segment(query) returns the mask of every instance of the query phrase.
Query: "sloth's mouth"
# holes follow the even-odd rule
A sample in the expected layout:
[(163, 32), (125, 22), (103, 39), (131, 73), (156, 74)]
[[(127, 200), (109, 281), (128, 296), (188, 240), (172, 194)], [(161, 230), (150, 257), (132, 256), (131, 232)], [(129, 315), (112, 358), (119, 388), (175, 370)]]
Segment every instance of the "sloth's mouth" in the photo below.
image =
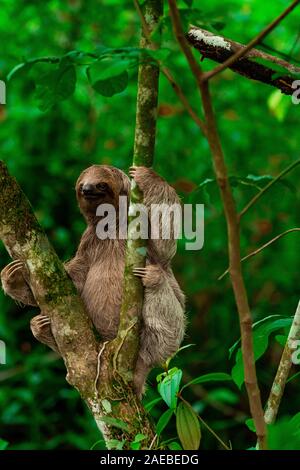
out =
[(83, 197), (87, 200), (91, 200), (92, 201), (103, 198), (106, 194), (106, 192), (91, 192), (89, 193), (83, 193)]

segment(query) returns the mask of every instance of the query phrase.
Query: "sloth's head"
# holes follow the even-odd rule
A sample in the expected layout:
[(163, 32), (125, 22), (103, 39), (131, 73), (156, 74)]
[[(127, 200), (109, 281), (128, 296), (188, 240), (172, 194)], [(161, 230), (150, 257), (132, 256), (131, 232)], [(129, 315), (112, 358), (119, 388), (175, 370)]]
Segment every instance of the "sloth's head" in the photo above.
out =
[(116, 208), (118, 208), (119, 202), (119, 196), (128, 196), (130, 189), (130, 181), (126, 174), (114, 167), (106, 165), (93, 165), (82, 172), (76, 183), (76, 194), (79, 206), (82, 213), (88, 220), (95, 217), (97, 208), (101, 204), (112, 204)]

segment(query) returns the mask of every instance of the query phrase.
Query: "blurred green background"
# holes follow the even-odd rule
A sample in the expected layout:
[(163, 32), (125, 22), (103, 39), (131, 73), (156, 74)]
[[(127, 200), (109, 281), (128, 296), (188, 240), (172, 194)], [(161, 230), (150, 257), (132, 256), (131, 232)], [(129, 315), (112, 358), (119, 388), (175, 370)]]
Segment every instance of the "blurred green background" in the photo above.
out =
[[(77, 84), (75, 93), (70, 99), (59, 102), (47, 112), (40, 112), (34, 91), (34, 71), (11, 80), (7, 87), (7, 105), (0, 107), (1, 156), (28, 196), (41, 223), (63, 261), (74, 255), (84, 225), (76, 205), (74, 184), (80, 172), (92, 163), (108, 163), (127, 171), (132, 159), (135, 116), (137, 71), (132, 69), (128, 86), (125, 91), (111, 98), (100, 96), (89, 86), (83, 67), (77, 67)], [(205, 203), (205, 246), (200, 252), (187, 251), (181, 242), (173, 265), (176, 275), (187, 296), (188, 328), (185, 342), (196, 344), (179, 355), (174, 364), (184, 369), (184, 381), (207, 372), (221, 371), (230, 373), (235, 361), (228, 358), (228, 349), (239, 337), (238, 317), (228, 278), (216, 281), (227, 265), (226, 229), (218, 190), (214, 182), (200, 186), (206, 179), (214, 178), (208, 146), (197, 127), (185, 112), (167, 81), (161, 76), (155, 169), (175, 187), (185, 202)], [(8, 449), (89, 449), (100, 437), (91, 417), (76, 392), (67, 385), (63, 363), (31, 336), (29, 319), (37, 313), (31, 308), (21, 308), (0, 292), (0, 338), (7, 344), (7, 365), (0, 365), (0, 437), (9, 442)], [(4, 80), (11, 69), (25, 59), (43, 56), (61, 56), (74, 49), (92, 52), (101, 45), (112, 47), (139, 46), (140, 23), (131, 1), (105, 0), (51, 0), (47, 1), (2, 0), (0, 20), (0, 79)], [(236, 177), (275, 175), (299, 157), (299, 107), (292, 104), (290, 97), (279, 97), (274, 89), (227, 71), (213, 80), (212, 89), (219, 127), (230, 175)], [(243, 265), (254, 322), (275, 314), (287, 316), (294, 314), (299, 298), (299, 234), (291, 233)], [(255, 443), (255, 437), (244, 423), (249, 414), (245, 389), (227, 383), (189, 387), (185, 396), (212, 428), (227, 442), (231, 440), (234, 448), (249, 448)], [(298, 181), (300, 170), (296, 169), (286, 177), (283, 183), (275, 185), (245, 217), (242, 224), (242, 253), (247, 254), (281, 232), (299, 225), (300, 194)], [(286, 1), (264, 2), (257, 0), (194, 0), (192, 18), (208, 30), (212, 26), (222, 28), (222, 34), (245, 44), (286, 7)], [(298, 7), (265, 41), (266, 45), (300, 61), (300, 11)], [(195, 109), (200, 112), (200, 99), (192, 76), (167, 27), (163, 37), (163, 45), (172, 50), (168, 63)], [(258, 375), (264, 404), (268, 396), (282, 348), (272, 335), (266, 354), (258, 361)], [(288, 384), (280, 411), (282, 425), (300, 410), (300, 378)], [(234, 194), (240, 210), (257, 191), (253, 184), (234, 184)], [(205, 449), (219, 449), (219, 443), (204, 429), (201, 447)], [(157, 396), (155, 382), (156, 370), (151, 373), (145, 402)], [(166, 408), (159, 404), (151, 411), (156, 421)], [(9, 261), (7, 253), (0, 247), (1, 270)], [(165, 436), (176, 436), (175, 422), (171, 421)], [(277, 447), (284, 446), (282, 432), (277, 435)], [(203, 65), (206, 70), (215, 63), (205, 60)], [(256, 181), (258, 186), (266, 184), (268, 178)], [(188, 8), (183, 1), (178, 6)]]

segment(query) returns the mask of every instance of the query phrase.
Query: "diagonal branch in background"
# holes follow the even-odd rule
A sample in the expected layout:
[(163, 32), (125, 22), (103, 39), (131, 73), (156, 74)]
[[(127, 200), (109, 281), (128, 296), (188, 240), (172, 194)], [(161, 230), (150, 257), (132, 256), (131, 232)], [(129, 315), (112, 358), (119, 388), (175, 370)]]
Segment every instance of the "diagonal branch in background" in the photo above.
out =
[[(300, 74), (300, 68), (284, 60), (256, 49), (251, 49), (241, 58), (227, 67), (233, 71), (249, 79), (253, 79), (277, 88), (283, 93), (291, 96), (294, 92), (293, 83), (296, 79), (296, 74)], [(201, 53), (203, 57), (213, 60), (220, 63), (225, 63), (237, 51), (241, 49), (245, 49), (246, 46), (220, 35), (216, 35), (204, 29), (193, 26), (191, 26), (187, 35), (188, 42)]]
[[(296, 227), (296, 228), (289, 229), (281, 233), (270, 240), (263, 245), (252, 252), (245, 256), (241, 259), (242, 262), (247, 260), (255, 256), (275, 242), (283, 237), (289, 233), (298, 232), (300, 231), (300, 228)], [(218, 278), (218, 280), (221, 280), (228, 274), (229, 270), (227, 267), (227, 270), (222, 273)]]
[(268, 424), (272, 424), (275, 422), (281, 401), (292, 364), (292, 355), (298, 347), (300, 343), (300, 303), (299, 301), (297, 308), (287, 340), (272, 387), (265, 411), (265, 422)]
[[(154, 435), (150, 421), (141, 403), (133, 392), (131, 387), (121, 379), (124, 365), (120, 365), (119, 373), (114, 374), (112, 365), (116, 352), (116, 345), (112, 342), (108, 345), (98, 343), (94, 335), (94, 330), (75, 288), (58, 257), (36, 219), (29, 202), (14, 178), (10, 176), (4, 163), (0, 161), (0, 237), (12, 258), (19, 259), (25, 263), (28, 269), (32, 291), (39, 307), (51, 320), (51, 329), (67, 369), (67, 381), (76, 388), (89, 408), (108, 446), (111, 439), (132, 441), (138, 432), (148, 437), (145, 446), (149, 445)], [(119, 419), (124, 423), (122, 429), (115, 427), (114, 419)], [(121, 329), (118, 334), (126, 343), (126, 331)], [(126, 353), (131, 357), (134, 353), (129, 343), (126, 348)], [(139, 416), (134, 421), (131, 416)], [(103, 352), (99, 358), (99, 351)]]
[(294, 0), (284, 11), (267, 26), (255, 37), (245, 46), (239, 49), (230, 57), (222, 64), (218, 66), (214, 69), (204, 74), (204, 80), (208, 80), (232, 65), (235, 62), (242, 58), (246, 53), (252, 49), (257, 45), (279, 25), (283, 19), (289, 15), (295, 8), (300, 2), (300, 0)]
[(175, 0), (168, 0), (173, 28), (176, 39), (180, 46), (195, 77), (202, 99), (205, 116), (207, 134), (207, 138), (210, 148), (215, 172), (223, 204), (227, 226), (230, 276), (240, 321), (242, 352), (245, 376), (245, 383), (249, 401), (250, 409), (254, 422), (259, 445), (259, 449), (266, 449), (267, 445), (266, 438), (266, 429), (260, 393), (257, 380), (253, 346), (251, 313), (241, 267), (240, 242), (239, 219), (229, 181), (227, 169), (223, 152), (219, 136), (209, 88), (209, 82), (202, 80), (203, 74), (195, 58), (194, 57), (184, 36), (179, 13)]

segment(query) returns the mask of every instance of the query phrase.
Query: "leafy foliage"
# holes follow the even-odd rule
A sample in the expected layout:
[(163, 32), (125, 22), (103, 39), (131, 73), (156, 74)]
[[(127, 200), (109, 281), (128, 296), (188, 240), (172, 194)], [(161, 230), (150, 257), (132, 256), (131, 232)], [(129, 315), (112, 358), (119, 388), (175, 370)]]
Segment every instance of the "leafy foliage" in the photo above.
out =
[[(93, 0), (30, 2), (2, 0), (0, 23), (0, 80), (7, 80), (7, 107), (0, 106), (1, 155), (26, 192), (42, 225), (63, 261), (73, 255), (84, 227), (72, 189), (81, 170), (92, 163), (112, 164), (126, 171), (131, 161), (135, 115), (137, 65), (142, 60), (161, 61), (169, 67), (195, 109), (200, 112), (199, 96), (185, 61), (174, 42), (167, 10), (162, 20), (163, 40), (161, 49), (147, 56), (139, 49), (140, 23), (131, 1), (104, 0), (101, 4)], [(177, 370), (173, 380), (181, 378), (180, 387), (168, 377), (162, 388), (163, 398), (156, 389), (156, 370), (151, 374), (144, 401), (157, 426), (165, 412), (169, 420), (160, 432), (166, 446), (176, 451), (181, 447), (177, 433), (175, 411), (181, 403), (180, 392), (193, 409), (226, 443), (232, 441), (234, 449), (255, 448), (255, 437), (245, 424), (249, 416), (237, 343), (229, 359), (228, 350), (240, 336), (234, 300), (228, 277), (218, 283), (217, 278), (228, 266), (226, 232), (220, 199), (206, 142), (180, 104), (168, 82), (161, 76), (155, 169), (175, 187), (184, 202), (205, 203), (205, 242), (203, 250), (197, 252), (185, 251), (184, 241), (179, 241), (174, 265), (175, 273), (187, 296), (188, 327), (187, 340), (196, 346), (183, 350), (176, 359)], [(0, 338), (7, 344), (7, 365), (0, 365), (0, 446), (12, 449), (104, 449), (96, 426), (75, 391), (67, 385), (62, 361), (33, 339), (29, 330), (29, 320), (36, 312), (30, 306), (22, 309), (2, 294), (0, 300)], [(299, 108), (270, 88), (227, 71), (211, 84), (220, 132), (239, 210), (266, 184), (299, 156)], [(257, 324), (254, 337), (259, 380), (264, 401), (268, 395), (282, 349), (274, 336), (286, 338), (286, 330), (298, 302), (299, 237), (296, 233), (280, 240), (244, 264), (244, 273), (254, 321), (258, 322), (273, 315), (273, 319)], [(232, 0), (178, 1), (185, 25), (191, 22), (212, 31), (222, 29), (222, 34), (243, 43), (247, 42), (285, 7), (285, 2), (279, 1), (271, 11), (267, 2)], [(244, 256), (283, 231), (299, 225), (299, 167), (262, 197), (241, 221), (241, 251)], [(293, 368), (294, 379), (287, 384), (288, 399), (282, 401), (279, 420), (270, 431), (271, 448), (299, 448), (298, 424), (290, 423), (298, 410), (300, 385), (297, 366)], [(263, 47), (276, 49), (292, 62), (300, 61), (299, 12), (295, 10), (265, 42)], [(202, 426), (201, 449), (216, 449), (221, 447), (214, 435)], [(213, 371), (228, 371), (234, 367), (234, 381), (212, 378)], [(133, 449), (144, 447), (142, 437), (137, 435), (131, 445)], [(1, 268), (10, 260), (1, 247)], [(122, 448), (124, 441), (110, 442), (111, 448)], [(211, 69), (214, 64), (206, 59), (202, 64), (205, 70)]]

